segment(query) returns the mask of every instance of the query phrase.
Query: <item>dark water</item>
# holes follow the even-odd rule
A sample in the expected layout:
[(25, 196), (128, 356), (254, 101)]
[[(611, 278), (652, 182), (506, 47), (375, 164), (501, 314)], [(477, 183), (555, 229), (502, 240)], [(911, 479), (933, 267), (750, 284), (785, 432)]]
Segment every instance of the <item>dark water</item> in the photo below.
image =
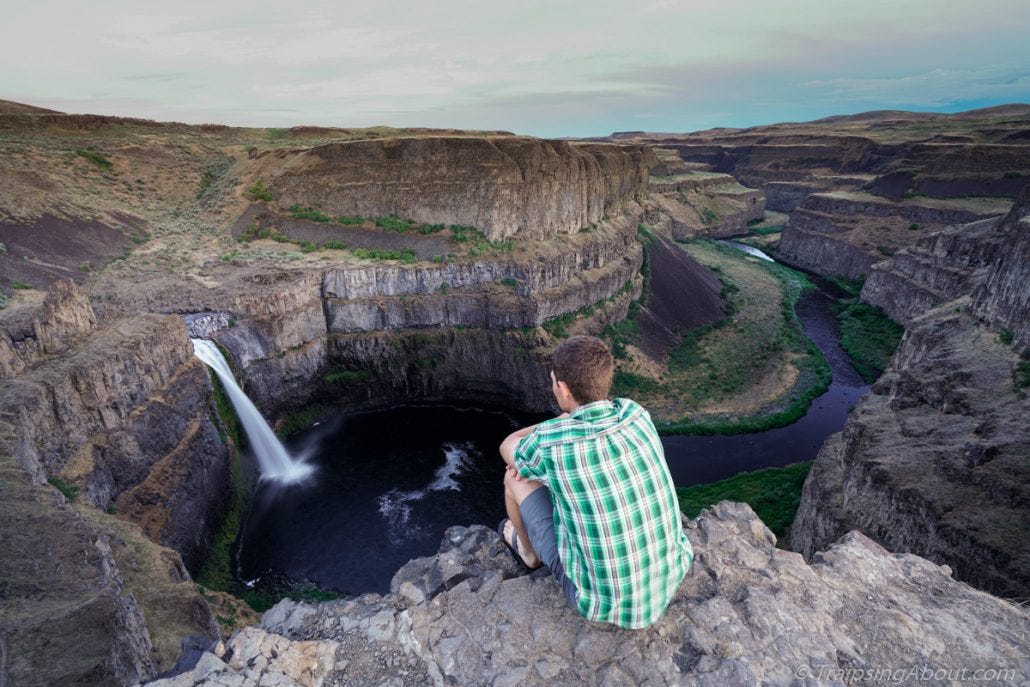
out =
[[(446, 527), (476, 523), (494, 526), (503, 516), (503, 465), (496, 451), (500, 442), (512, 429), (539, 421), (540, 417), (494, 410), (436, 405), (411, 405), (348, 416), (299, 433), (290, 443), (291, 454), (305, 454), (318, 471), (310, 483), (286, 488), (260, 482), (241, 536), (238, 571), (244, 581), (275, 573), (345, 593), (386, 592), (393, 573), (411, 558), (436, 553)], [(833, 286), (815, 278), (821, 290), (807, 293), (799, 300), (798, 313), (808, 336), (819, 346), (833, 370), (831, 389), (815, 400), (804, 418), (787, 427), (756, 433), (731, 436), (663, 437), (667, 460), (678, 487), (714, 481), (746, 471), (813, 459), (827, 436), (842, 429), (849, 408), (868, 390), (840, 347), (836, 318), (831, 310)]]
[(345, 593), (386, 592), (393, 573), (411, 558), (436, 553), (447, 526), (480, 523), (494, 527), (503, 516), (503, 465), (496, 448), (511, 430), (543, 419), (536, 416), (519, 416), (500, 411), (433, 405), (414, 405), (352, 415), (303, 431), (289, 442), (290, 453), (306, 455), (316, 469), (315, 477), (306, 484), (282, 487), (272, 483), (259, 482), (241, 536), (238, 559), (240, 579), (247, 581), (274, 573)]
[(831, 307), (833, 300), (822, 288), (829, 288), (824, 284), (819, 284), (822, 290), (805, 293), (798, 302), (797, 311), (806, 333), (820, 349), (831, 367), (833, 378), (829, 389), (813, 401), (805, 416), (789, 426), (757, 433), (728, 436), (674, 436), (662, 437), (667, 459), (676, 486), (687, 486), (724, 479), (740, 472), (785, 465), (795, 462), (813, 459), (826, 438), (843, 427), (848, 411), (868, 391), (868, 387), (852, 367), (846, 353), (840, 348), (837, 321)]

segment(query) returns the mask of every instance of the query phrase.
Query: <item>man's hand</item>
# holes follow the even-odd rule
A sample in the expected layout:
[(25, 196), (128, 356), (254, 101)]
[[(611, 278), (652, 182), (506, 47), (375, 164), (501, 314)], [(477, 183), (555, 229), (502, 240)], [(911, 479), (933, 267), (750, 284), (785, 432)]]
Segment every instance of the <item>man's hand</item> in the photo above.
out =
[(531, 480), (521, 476), (515, 468), (509, 465), (510, 466), (506, 466), (506, 473), (510, 473), (512, 477), (515, 481), (523, 483), (527, 483), (531, 481)]

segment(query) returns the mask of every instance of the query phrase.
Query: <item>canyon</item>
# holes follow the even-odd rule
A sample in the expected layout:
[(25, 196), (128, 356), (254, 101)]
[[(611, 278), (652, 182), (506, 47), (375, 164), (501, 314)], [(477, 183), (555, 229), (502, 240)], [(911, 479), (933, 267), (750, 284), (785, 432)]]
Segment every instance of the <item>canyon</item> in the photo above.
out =
[[(828, 671), (921, 665), (930, 671), (966, 668), (962, 651), (1025, 676), (1030, 614), (1018, 603), (1030, 582), (1026, 557), (1028, 400), (1019, 380), (1030, 344), (1030, 240), (1025, 107), (931, 118), (898, 114), (686, 135), (617, 134), (608, 141), (544, 141), (497, 132), (330, 129), (247, 130), (29, 111), (1, 113), (0, 242), (6, 308), (0, 310), (0, 453), (4, 498), (0, 529), (10, 548), (0, 563), (3, 677), (18, 684), (134, 684), (170, 671), (164, 684), (240, 684), (258, 679), (290, 684), (545, 683), (665, 684), (767, 681), (779, 685)], [(282, 428), (295, 410), (322, 403), (341, 413), (406, 400), (469, 400), (550, 413), (548, 355), (563, 334), (592, 333), (631, 318), (654, 335), (640, 353), (660, 360), (686, 331), (724, 317), (718, 276), (692, 260), (672, 239), (739, 235), (771, 213), (785, 222), (776, 256), (826, 276), (865, 277), (861, 299), (882, 308), (908, 330), (890, 366), (815, 460), (786, 552), (746, 505), (723, 502), (685, 523), (699, 554), (693, 571), (659, 626), (633, 634), (583, 624), (567, 609), (546, 576), (519, 574), (495, 533), (477, 526), (453, 528), (435, 556), (414, 560), (396, 573), (390, 592), (313, 605), (285, 601), (231, 637), (216, 622), (236, 601), (192, 584), (226, 515), (228, 492), (250, 478), (207, 369), (193, 356), (189, 336), (217, 341), (257, 406)], [(642, 222), (660, 237), (650, 248), (637, 237)]]

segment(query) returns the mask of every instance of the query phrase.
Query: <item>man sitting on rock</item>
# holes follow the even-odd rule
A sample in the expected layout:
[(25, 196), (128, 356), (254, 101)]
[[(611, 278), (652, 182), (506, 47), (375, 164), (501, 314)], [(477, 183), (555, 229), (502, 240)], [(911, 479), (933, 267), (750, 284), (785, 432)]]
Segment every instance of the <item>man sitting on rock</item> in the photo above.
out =
[(573, 336), (554, 351), (551, 374), (552, 390), (563, 415), (511, 433), (499, 447), (506, 465), (505, 496), (508, 517), (498, 529), (518, 560), (531, 570), (546, 563), (571, 605), (586, 619), (637, 629), (649, 626), (661, 616), (692, 563), (693, 550), (682, 528), (677, 498), (659, 437), (647, 411), (630, 399), (608, 400), (615, 365), (606, 344), (592, 336)]

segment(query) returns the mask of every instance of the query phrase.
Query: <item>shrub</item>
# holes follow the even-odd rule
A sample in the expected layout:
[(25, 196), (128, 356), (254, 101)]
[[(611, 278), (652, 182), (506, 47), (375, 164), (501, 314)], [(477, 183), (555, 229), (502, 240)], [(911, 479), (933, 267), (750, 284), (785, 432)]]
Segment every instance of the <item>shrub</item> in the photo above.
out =
[(258, 180), (250, 187), (246, 191), (254, 200), (269, 201), (273, 199), (270, 191), (266, 188), (260, 180)]
[(1007, 345), (1011, 345), (1014, 339), (1014, 334), (1012, 330), (1005, 328), (1000, 331), (998, 335), (998, 339), (1002, 344)]
[(1024, 360), (1017, 363), (1015, 370), (1015, 377), (1014, 384), (1017, 390), (1030, 387), (1030, 361)]
[(75, 153), (77, 156), (82, 157), (99, 167), (106, 170), (111, 168), (114, 164), (105, 156), (92, 148), (76, 150)]
[(517, 280), (511, 277), (507, 277), (500, 280), (500, 283), (506, 286), (513, 288), (517, 288), (518, 284)]
[(80, 491), (79, 487), (65, 482), (60, 477), (52, 476), (54, 477), (49, 477), (47, 481), (65, 496), (69, 501), (74, 500)]
[(403, 233), (411, 229), (415, 224), (414, 220), (402, 219), (394, 216), (378, 217), (375, 221), (376, 226), (389, 230)]
[(895, 251), (891, 248), (887, 246), (881, 245), (877, 245), (876, 247), (879, 252), (884, 256), (889, 257), (893, 255)]
[(362, 216), (353, 216), (341, 215), (336, 218), (336, 223), (344, 225), (358, 225), (363, 224), (365, 220)]
[(354, 383), (364, 382), (368, 377), (368, 372), (365, 370), (358, 370), (342, 369), (329, 372), (323, 376), (323, 380), (327, 383), (335, 383), (339, 382)]
[(427, 235), (437, 233), (444, 230), (447, 227), (443, 224), (429, 224), (427, 225), (422, 225), (418, 230), (420, 234)]
[(336, 240), (325, 241), (322, 245), (322, 247), (327, 249), (342, 250), (346, 249), (346, 245), (344, 242)]
[(417, 257), (415, 253), (412, 249), (406, 249), (400, 250), (377, 248), (356, 248), (351, 251), (353, 255), (359, 258), (373, 260), (398, 260), (407, 263), (413, 263), (417, 261)]
[(304, 207), (297, 204), (289, 206), (288, 210), (292, 218), (297, 219), (304, 219), (321, 223), (326, 223), (330, 222), (330, 217), (316, 209), (311, 207)]
[(908, 229), (912, 231), (916, 231), (920, 229), (920, 228), (919, 224), (915, 223), (911, 223), (908, 228)]
[(613, 377), (612, 392), (613, 396), (636, 396), (640, 394), (656, 394), (661, 393), (662, 387), (659, 382), (649, 377), (621, 370), (616, 370)]
[(34, 288), (30, 284), (23, 282), (19, 280), (15, 280), (11, 282), (11, 288), (16, 289), (25, 290)]

